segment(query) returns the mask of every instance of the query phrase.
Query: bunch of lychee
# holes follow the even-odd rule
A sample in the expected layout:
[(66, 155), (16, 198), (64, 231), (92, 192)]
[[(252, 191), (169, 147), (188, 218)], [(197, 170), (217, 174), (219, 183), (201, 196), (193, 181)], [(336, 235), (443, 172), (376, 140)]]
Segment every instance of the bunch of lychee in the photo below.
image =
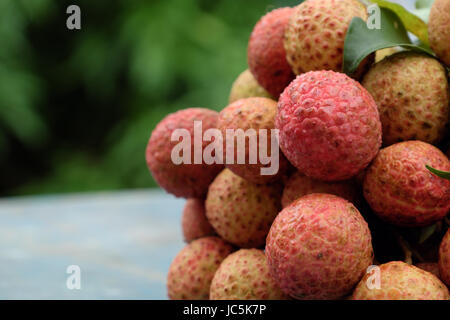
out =
[[(306, 0), (296, 7), (272, 10), (259, 20), (250, 36), (248, 47), (248, 69), (241, 74), (232, 86), (229, 104), (219, 112), (200, 108), (189, 108), (169, 115), (158, 124), (151, 135), (146, 152), (147, 164), (155, 180), (170, 194), (188, 199), (183, 212), (182, 225), (186, 245), (171, 263), (167, 282), (168, 296), (172, 299), (373, 299), (450, 299), (450, 233), (448, 229), (450, 206), (450, 182), (430, 172), (426, 165), (442, 171), (450, 171), (450, 161), (441, 149), (445, 142), (450, 115), (448, 78), (445, 66), (450, 57), (450, 1), (437, 0), (431, 12), (429, 27), (431, 45), (438, 58), (409, 51), (394, 53), (375, 63), (373, 54), (363, 60), (355, 73), (350, 76), (342, 73), (345, 35), (353, 17), (367, 19), (366, 7), (357, 0)], [(427, 261), (417, 254), (402, 261), (402, 257), (386, 258), (381, 247), (374, 242), (377, 224), (401, 237), (395, 230), (419, 230), (433, 226), (439, 243), (435, 248), (435, 260)], [(243, 147), (235, 140), (229, 145), (224, 141), (228, 134), (239, 130), (250, 133), (244, 137)], [(276, 173), (264, 174), (270, 165), (260, 155), (277, 160)], [(402, 238), (398, 243), (388, 243), (412, 253)], [(204, 133), (199, 140), (193, 136), (200, 129)], [(257, 143), (255, 148), (250, 147), (252, 139)]]

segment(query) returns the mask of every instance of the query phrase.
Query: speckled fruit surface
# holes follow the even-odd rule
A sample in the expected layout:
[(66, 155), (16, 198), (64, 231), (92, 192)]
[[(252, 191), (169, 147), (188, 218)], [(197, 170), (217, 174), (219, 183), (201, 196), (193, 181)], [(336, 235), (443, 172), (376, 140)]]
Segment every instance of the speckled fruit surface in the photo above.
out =
[(293, 11), (293, 8), (286, 7), (274, 10), (262, 17), (255, 26), (251, 34), (248, 46), (248, 63), (250, 70), (262, 87), (266, 89), (273, 97), (277, 98), (284, 89), (295, 77), (290, 66), (286, 60), (286, 53), (283, 44), (283, 39), (286, 26)]
[(392, 145), (381, 150), (367, 171), (363, 186), (365, 198), (371, 207), (378, 216), (391, 224), (408, 227), (426, 226), (442, 219), (450, 211), (450, 182), (435, 175), (426, 169), (425, 165), (444, 171), (450, 171), (450, 161), (439, 149), (427, 143), (419, 141), (407, 141)]
[(182, 230), (185, 242), (190, 242), (196, 239), (208, 236), (216, 235), (214, 230), (208, 221), (206, 217), (204, 203), (204, 199), (198, 199), (192, 198), (187, 200), (183, 210), (182, 217)]
[(367, 166), (377, 153), (381, 144), (381, 125), (376, 104), (368, 92), (358, 83), (344, 74), (331, 71), (317, 71), (300, 75), (288, 86), (280, 97), (275, 124), (280, 131), (280, 147), (286, 157), (299, 171), (308, 176), (319, 180), (330, 181), (346, 180), (353, 177)]
[[(218, 116), (217, 112), (211, 110), (200, 108), (188, 108), (168, 115), (159, 123), (153, 131), (149, 140), (146, 150), (146, 159), (148, 167), (157, 183), (168, 192), (178, 197), (191, 198), (201, 198), (205, 196), (209, 185), (218, 173), (223, 169), (223, 165), (214, 164), (210, 165), (206, 164), (202, 159), (202, 164), (194, 164), (194, 121), (201, 121), (203, 132), (211, 128), (216, 128)], [(191, 141), (191, 164), (184, 164), (176, 165), (172, 160), (171, 156), (173, 148), (181, 141), (171, 141), (171, 136), (175, 129), (185, 129), (190, 133)], [(212, 142), (207, 141), (203, 141), (202, 150)]]
[(262, 97), (271, 98), (271, 96), (256, 80), (249, 70), (247, 69), (239, 75), (233, 84), (231, 90), (229, 98), (229, 103), (232, 103), (240, 99), (252, 97)]
[(378, 106), (383, 132), (383, 144), (387, 146), (397, 142), (409, 140), (420, 140), (433, 144), (439, 142), (444, 136), (450, 113), (446, 69), (435, 59), (425, 55), (409, 52), (402, 52), (390, 56), (373, 66), (364, 77), (362, 84), (372, 95)]
[(281, 211), (273, 223), (267, 238), (266, 251), (271, 275), (286, 294), (298, 299), (336, 299), (341, 298), (350, 293), (353, 288), (363, 276), (367, 267), (373, 262), (373, 253), (371, 241), (371, 235), (367, 224), (356, 208), (349, 202), (337, 196), (326, 194), (310, 194), (299, 199)]
[(354, 204), (358, 201), (359, 195), (357, 187), (357, 181), (349, 180), (338, 182), (324, 182), (310, 178), (297, 171), (290, 176), (285, 185), (282, 196), (282, 206), (283, 208), (287, 206), (297, 199), (305, 195), (313, 193), (325, 193), (337, 195), (349, 201)]
[(355, 289), (352, 298), (354, 300), (446, 300), (450, 298), (448, 289), (437, 277), (430, 273), (418, 268), (399, 261), (394, 261), (379, 266), (380, 285), (380, 289), (371, 287), (370, 290), (368, 284), (372, 280), (368, 277), (374, 277), (375, 273), (366, 274)]
[(450, 1), (446, 0), (435, 0), (431, 9), (429, 17), (428, 29), (430, 45), (432, 49), (441, 60), (446, 63), (447, 66), (450, 66)]
[(288, 298), (281, 290), (270, 276), (266, 258), (263, 251), (258, 249), (242, 249), (229, 255), (222, 263), (216, 273), (211, 284), (210, 295), (210, 300), (280, 300)]
[(275, 184), (269, 185), (252, 183), (236, 175), (228, 169), (220, 173), (210, 186), (206, 201), (206, 214), (208, 219), (213, 227), (220, 236), (227, 241), (240, 247), (251, 248), (258, 248), (264, 245), (267, 234), (274, 219), (281, 208), (281, 185)]
[(441, 279), (448, 285), (446, 286), (450, 286), (450, 229), (449, 229), (443, 239), (440, 246), (439, 251), (439, 271)]
[[(287, 59), (295, 74), (317, 70), (325, 70), (342, 71), (343, 52), (344, 48), (344, 42), (347, 30), (353, 17), (359, 17), (366, 21), (367, 17), (366, 9), (358, 0), (307, 0), (295, 8), (285, 32), (284, 47), (285, 47)], [(360, 69), (357, 73), (361, 73), (370, 59), (367, 59), (361, 64)]]
[(415, 264), (415, 266), (423, 270), (431, 273), (437, 277), (440, 278), (440, 275), (438, 263), (434, 262), (421, 262), (423, 263), (419, 263)]
[[(218, 128), (222, 131), (222, 136), (226, 142), (227, 130), (233, 130), (233, 132), (238, 132), (235, 130), (242, 129), (245, 133), (249, 130), (253, 130), (252, 138), (246, 139), (245, 148), (238, 144), (239, 138), (234, 139), (234, 148), (231, 141), (224, 144), (224, 150), (227, 150), (226, 155), (230, 154), (234, 156), (233, 164), (226, 164), (226, 167), (238, 175), (252, 182), (259, 183), (265, 183), (277, 180), (285, 173), (288, 167), (287, 161), (279, 148), (278, 140), (275, 140), (276, 150), (278, 157), (274, 152), (274, 163), (279, 163), (277, 165), (261, 162), (260, 153), (264, 154), (264, 157), (272, 155), (271, 143), (272, 135), (272, 130), (275, 129), (275, 117), (277, 110), (277, 102), (268, 98), (254, 97), (239, 100), (229, 105), (220, 112), (218, 122)], [(262, 174), (261, 169), (273, 167), (273, 173), (267, 174)], [(238, 155), (241, 151), (245, 157), (245, 163), (239, 163)], [(267, 152), (259, 149), (260, 143), (265, 145)], [(250, 148), (250, 142), (253, 138), (254, 147)], [(251, 156), (255, 157), (253, 163), (250, 162)], [(265, 130), (262, 136), (260, 130)], [(225, 149), (230, 146), (234, 149)], [(279, 170), (275, 170), (277, 166)]]
[(233, 250), (232, 246), (221, 239), (217, 237), (207, 237), (195, 240), (183, 248), (177, 255), (170, 266), (167, 279), (167, 288), (169, 298), (173, 300), (207, 300), (209, 297), (210, 285), (216, 271), (221, 263)]

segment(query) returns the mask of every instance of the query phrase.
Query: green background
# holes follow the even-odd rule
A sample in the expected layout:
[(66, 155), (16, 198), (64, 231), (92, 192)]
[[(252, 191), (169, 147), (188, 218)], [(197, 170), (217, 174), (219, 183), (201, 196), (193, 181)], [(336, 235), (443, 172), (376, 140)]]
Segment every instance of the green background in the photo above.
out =
[[(246, 48), (249, 34), (260, 16), (276, 7), (294, 5), (299, 1), (272, 1), (262, 0), (240, 1), (182, 0), (148, 1), (106, 1), (0, 0), (0, 196), (148, 187), (156, 186), (145, 165), (144, 150), (152, 129), (168, 113), (181, 108), (202, 107), (219, 110), (226, 106), (230, 87), (235, 77), (246, 68)], [(66, 8), (71, 4), (80, 5), (82, 28), (79, 32), (66, 29)]]
[[(277, 7), (297, 5), (300, 1), (278, 0), (166, 0), (162, 1), (134, 0), (57, 1), (51, 0), (0, 0), (0, 196), (151, 187), (155, 184), (145, 165), (144, 150), (152, 129), (166, 114), (182, 108), (201, 107), (219, 110), (226, 106), (230, 87), (235, 77), (247, 67), (246, 58), (247, 41), (254, 25), (262, 15)], [(82, 29), (77, 32), (66, 29), (66, 7), (76, 3), (81, 9)]]

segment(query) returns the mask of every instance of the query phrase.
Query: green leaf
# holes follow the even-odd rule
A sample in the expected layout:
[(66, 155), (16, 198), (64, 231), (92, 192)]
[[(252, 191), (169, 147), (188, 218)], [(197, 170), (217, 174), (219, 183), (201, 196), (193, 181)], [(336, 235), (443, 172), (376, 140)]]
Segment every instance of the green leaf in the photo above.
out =
[(381, 29), (369, 29), (366, 22), (357, 17), (353, 18), (347, 32), (344, 47), (344, 54), (343, 69), (346, 74), (353, 74), (362, 61), (370, 54), (378, 50), (386, 48), (399, 46), (416, 51), (428, 54), (434, 56), (431, 50), (426, 47), (417, 45), (412, 43), (402, 22), (399, 18), (396, 13), (389, 9), (384, 8), (380, 8), (381, 22)]
[(434, 174), (440, 177), (445, 179), (450, 180), (450, 172), (441, 171), (433, 168), (427, 165), (426, 164), (426, 168)]
[(437, 225), (435, 224), (428, 226), (420, 229), (419, 240), (419, 244), (421, 244), (423, 243), (429, 238), (433, 235), (436, 230)]
[(372, 2), (377, 4), (381, 8), (386, 8), (391, 10), (396, 13), (402, 22), (406, 29), (418, 37), (423, 43), (427, 45), (429, 44), (427, 26), (425, 22), (415, 15), (408, 11), (402, 6), (399, 4), (384, 0), (369, 0)]

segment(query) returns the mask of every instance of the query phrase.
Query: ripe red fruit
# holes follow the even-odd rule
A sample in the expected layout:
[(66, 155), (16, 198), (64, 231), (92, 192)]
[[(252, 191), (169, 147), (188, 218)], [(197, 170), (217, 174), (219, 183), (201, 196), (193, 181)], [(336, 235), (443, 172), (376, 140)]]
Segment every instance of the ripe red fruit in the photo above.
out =
[(364, 183), (364, 196), (371, 207), (380, 218), (392, 224), (408, 227), (416, 227), (429, 225), (444, 218), (450, 209), (450, 181), (440, 178), (429, 171), (425, 166), (428, 165), (439, 170), (450, 171), (450, 161), (439, 149), (427, 143), (419, 141), (404, 141), (390, 146), (381, 150), (366, 172)]
[[(191, 198), (201, 198), (205, 196), (209, 185), (215, 177), (222, 169), (224, 165), (214, 164), (208, 165), (202, 160), (202, 164), (194, 164), (194, 121), (201, 121), (203, 132), (211, 128), (216, 128), (218, 115), (216, 111), (200, 108), (189, 108), (167, 115), (156, 127), (152, 133), (146, 149), (146, 159), (148, 167), (157, 183), (168, 192), (178, 197)], [(172, 151), (179, 141), (171, 141), (171, 136), (175, 129), (185, 129), (190, 133), (192, 150), (190, 164), (174, 164), (171, 157)], [(202, 150), (211, 143), (207, 141), (203, 141)]]
[(277, 98), (284, 89), (295, 77), (286, 59), (286, 53), (283, 44), (284, 32), (294, 8), (287, 7), (277, 9), (270, 12), (260, 19), (253, 31), (250, 38), (248, 48), (248, 64), (252, 73), (261, 86), (265, 88), (271, 95)]
[(273, 223), (266, 241), (266, 255), (268, 259), (269, 267), (272, 276), (285, 293), (297, 299), (337, 299), (348, 295), (364, 274), (367, 268), (373, 262), (373, 254), (370, 231), (367, 224), (357, 209), (349, 202), (337, 196), (326, 194), (310, 194), (299, 199), (281, 211)]
[(288, 160), (304, 174), (312, 178), (327, 181), (336, 181), (349, 179), (356, 175), (368, 165), (378, 152), (381, 144), (381, 124), (376, 104), (370, 94), (360, 84), (344, 74), (331, 71), (318, 71), (303, 74), (299, 76), (288, 86), (280, 97), (275, 125), (280, 131), (280, 147)]

